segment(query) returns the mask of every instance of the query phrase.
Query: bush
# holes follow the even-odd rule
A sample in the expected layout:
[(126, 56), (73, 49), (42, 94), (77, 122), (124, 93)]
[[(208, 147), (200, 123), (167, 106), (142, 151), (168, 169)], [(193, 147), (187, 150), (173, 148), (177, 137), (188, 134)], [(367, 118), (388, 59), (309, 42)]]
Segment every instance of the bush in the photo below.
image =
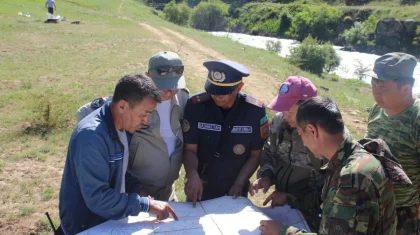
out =
[(340, 62), (340, 59), (330, 44), (320, 45), (317, 40), (310, 36), (309, 36), (297, 47), (291, 49), (289, 58), (290, 58), (291, 63), (297, 65), (302, 69), (319, 75), (325, 70), (332, 70), (339, 66)]
[(326, 41), (336, 36), (337, 36), (337, 27), (339, 24), (342, 16), (342, 12), (336, 8), (323, 4), (320, 6), (305, 6), (302, 11), (293, 16), (290, 28), (286, 35), (296, 39), (301, 40), (305, 38), (309, 35), (312, 35), (317, 38), (321, 40)]
[(191, 11), (191, 9), (185, 3), (179, 4), (177, 4), (173, 1), (172, 1), (166, 5), (163, 10), (165, 14), (165, 19), (176, 24), (186, 26), (188, 23)]
[(329, 72), (331, 72), (338, 68), (341, 62), (341, 59), (334, 48), (333, 47), (331, 43), (324, 43), (326, 44), (322, 45), (324, 52), (326, 55), (326, 63), (324, 67), (324, 71)]
[(347, 47), (356, 48), (363, 51), (369, 50), (373, 48), (375, 44), (372, 36), (375, 34), (377, 22), (379, 21), (379, 18), (372, 14), (364, 23), (359, 22), (355, 22), (352, 28), (345, 30), (341, 36), (344, 40)]
[(360, 44), (368, 39), (368, 34), (364, 27), (363, 23), (359, 22), (355, 22), (352, 28), (345, 30), (341, 37), (345, 40), (346, 46), (350, 46), (354, 47), (355, 45)]
[(356, 59), (356, 63), (358, 63), (355, 65), (356, 67), (354, 74), (359, 80), (363, 80), (363, 77), (364, 79), (366, 75), (364, 74), (370, 70), (369, 66), (364, 65), (362, 61), (360, 59)]
[[(288, 28), (291, 22), (287, 22), (287, 12), (283, 18), (282, 13), (285, 6), (280, 4), (266, 3), (249, 3), (242, 7), (241, 10), (236, 12), (233, 16), (237, 22), (241, 24), (241, 28), (240, 32), (257, 35), (274, 36), (282, 36), (282, 30), (283, 34)], [(285, 29), (281, 28), (288, 27)], [(285, 20), (283, 23), (283, 19)]]
[(224, 30), (226, 25), (226, 20), (228, 13), (228, 9), (227, 5), (220, 2), (200, 2), (193, 11), (191, 18), (191, 26), (194, 28), (207, 31), (217, 31)]
[(281, 46), (281, 41), (279, 40), (270, 40), (266, 42), (266, 49), (270, 51), (276, 52), (277, 53), (281, 52), (282, 44)]

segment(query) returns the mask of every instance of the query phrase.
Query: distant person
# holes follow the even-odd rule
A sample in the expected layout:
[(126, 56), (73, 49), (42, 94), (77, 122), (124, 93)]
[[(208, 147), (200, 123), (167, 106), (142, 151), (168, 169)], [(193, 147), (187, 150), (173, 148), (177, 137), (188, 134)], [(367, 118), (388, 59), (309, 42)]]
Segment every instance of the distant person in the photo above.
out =
[(388, 53), (378, 58), (375, 62), (373, 70), (366, 74), (371, 76), (372, 92), (376, 104), (372, 108), (368, 118), (367, 138), (381, 138), (388, 144), (392, 152), (399, 161), (407, 174), (413, 182), (412, 187), (406, 187), (399, 185), (395, 186), (396, 203), (398, 220), (397, 227), (397, 234), (419, 234), (417, 224), (417, 217), (420, 216), (417, 208), (419, 204), (420, 190), (420, 100), (413, 96), (412, 91), (414, 83), (413, 73), (416, 66), (417, 62), (415, 57), (404, 53)]
[(257, 179), (251, 186), (249, 190), (251, 197), (261, 188), (265, 194), (274, 183), (275, 191), (265, 200), (264, 205), (271, 201), (271, 206), (281, 206), (287, 204), (294, 208), (298, 209), (304, 216), (311, 230), (317, 230), (320, 222), (320, 216), (321, 193), (324, 183), (324, 179), (320, 169), (324, 162), (316, 157), (305, 147), (299, 134), (296, 128), (296, 113), (301, 103), (317, 95), (317, 89), (313, 83), (307, 78), (298, 76), (290, 76), (281, 84), (279, 93), (267, 107), (277, 112), (272, 119), (270, 127), (270, 136), (267, 140), (261, 153), (261, 166), (257, 173)]
[(253, 97), (240, 92), (244, 85), (243, 78), (249, 76), (248, 70), (242, 65), (232, 61), (224, 60), (204, 62), (204, 66), (208, 69), (208, 76), (205, 86), (205, 91), (194, 95), (188, 100), (185, 110), (183, 125), (185, 147), (184, 152), (184, 164), (187, 180), (184, 189), (188, 199), (192, 201), (194, 206), (198, 200), (206, 200), (229, 195), (235, 198), (239, 196), (247, 197), (250, 183), (249, 179), (258, 167), (262, 147), (269, 134), (269, 125), (264, 104)]
[[(345, 131), (344, 123), (340, 112), (335, 102), (328, 98), (320, 97), (314, 97), (304, 102), (299, 106), (296, 118), (298, 131), (305, 145), (319, 158), (323, 157), (329, 160), (328, 164), (322, 168), (328, 171), (322, 193), (322, 214), (320, 228), (318, 234), (328, 235), (337, 234), (347, 235), (351, 234), (394, 235), (396, 231), (396, 215), (393, 183), (412, 184), (390, 151), (386, 143), (381, 140), (363, 140), (363, 145), (353, 140), (351, 135)], [(286, 226), (276, 221), (262, 220), (260, 228), (263, 235), (317, 234), (318, 233), (310, 233), (292, 226)]]
[[(189, 93), (186, 87), (185, 79), (183, 75), (184, 67), (183, 62), (177, 53), (165, 51), (153, 55), (149, 60), (147, 75), (151, 77), (159, 90), (162, 101), (150, 115), (148, 126), (135, 132), (129, 144), (130, 154), (130, 160), (128, 166), (129, 170), (142, 186), (141, 193), (144, 196), (150, 196), (157, 200), (170, 201), (177, 201), (174, 182), (179, 178), (179, 174), (182, 163), (183, 137), (180, 120), (182, 120), (186, 103), (189, 97)], [(95, 110), (99, 108), (108, 100), (112, 100), (112, 96), (103, 98), (99, 98), (80, 107), (76, 113), (77, 121), (81, 120)]]
[(54, 15), (54, 10), (56, 10), (56, 7), (55, 0), (47, 0), (45, 4), (45, 6), (47, 9), (49, 14)]
[(108, 102), (85, 118), (78, 124), (71, 137), (62, 179), (59, 197), (59, 208), (61, 223), (61, 227), (65, 234), (72, 235), (81, 232), (111, 219), (116, 220), (131, 216), (135, 216), (142, 212), (148, 212), (157, 216), (160, 221), (171, 215), (176, 219), (178, 218), (172, 208), (165, 202), (155, 200), (148, 197), (141, 197), (141, 184), (127, 171), (130, 139), (132, 133), (148, 125), (150, 114), (155, 110), (157, 103), (161, 101), (159, 92), (150, 78), (141, 74), (125, 75), (117, 84), (113, 95), (112, 102)]

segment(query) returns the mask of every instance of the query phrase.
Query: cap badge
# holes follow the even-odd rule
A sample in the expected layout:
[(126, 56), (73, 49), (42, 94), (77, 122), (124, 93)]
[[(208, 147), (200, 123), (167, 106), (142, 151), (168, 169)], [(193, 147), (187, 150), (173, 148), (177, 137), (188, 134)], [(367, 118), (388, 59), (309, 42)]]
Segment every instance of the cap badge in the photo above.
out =
[(223, 82), (226, 78), (224, 73), (223, 72), (215, 71), (211, 71), (211, 79), (214, 81), (219, 82)]
[(283, 94), (287, 94), (289, 90), (289, 86), (286, 84), (282, 84), (280, 88), (280, 93)]

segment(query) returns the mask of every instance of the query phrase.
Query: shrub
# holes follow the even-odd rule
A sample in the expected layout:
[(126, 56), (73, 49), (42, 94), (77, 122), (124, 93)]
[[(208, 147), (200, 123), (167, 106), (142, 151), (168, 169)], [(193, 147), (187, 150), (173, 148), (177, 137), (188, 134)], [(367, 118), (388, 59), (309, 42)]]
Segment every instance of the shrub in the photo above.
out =
[(340, 65), (340, 59), (330, 44), (320, 45), (317, 40), (310, 36), (309, 36), (297, 47), (291, 49), (289, 58), (292, 64), (298, 65), (301, 69), (320, 75), (323, 71), (328, 69), (332, 71), (335, 68)]
[(305, 38), (309, 35), (312, 35), (317, 38), (321, 40), (328, 40), (337, 35), (337, 31), (336, 29), (340, 22), (342, 14), (337, 8), (322, 4), (321, 6), (307, 6), (300, 12), (293, 16), (291, 26), (286, 34), (288, 36), (301, 40)]
[(345, 30), (341, 37), (345, 40), (346, 47), (350, 47), (357, 48), (360, 50), (368, 50), (374, 47), (375, 43), (371, 39), (370, 35), (374, 35), (376, 28), (377, 23), (379, 20), (379, 18), (372, 14), (364, 23), (359, 22), (355, 22), (352, 28)]
[(326, 54), (326, 63), (324, 67), (324, 71), (329, 72), (334, 71), (340, 65), (341, 59), (334, 48), (333, 47), (331, 43), (324, 43), (326, 44), (322, 45), (324, 53)]
[(266, 42), (266, 49), (270, 51), (276, 52), (277, 53), (281, 52), (282, 44), (281, 46), (281, 41), (279, 40), (270, 40)]
[(194, 9), (191, 18), (191, 26), (194, 28), (209, 31), (215, 31), (224, 30), (226, 25), (226, 20), (228, 13), (228, 7), (224, 4), (220, 2), (200, 2)]
[(368, 38), (367, 30), (366, 32), (364, 25), (360, 22), (355, 22), (352, 28), (349, 29), (344, 31), (344, 33), (340, 36), (344, 39), (347, 46), (352, 46), (363, 43), (361, 42), (365, 40)]
[[(276, 36), (280, 36), (282, 29), (280, 28), (287, 26), (287, 29), (282, 31), (284, 32), (288, 29), (287, 22), (287, 13), (285, 16), (285, 22), (282, 21), (282, 12), (285, 7), (281, 4), (265, 3), (249, 3), (244, 6), (232, 16), (237, 18), (235, 20), (240, 23), (242, 27), (240, 31), (245, 33), (263, 35)], [(229, 11), (232, 12), (232, 10)]]
[(362, 61), (360, 59), (356, 59), (356, 63), (358, 63), (355, 65), (356, 67), (354, 74), (359, 80), (363, 80), (363, 77), (364, 79), (366, 75), (364, 74), (370, 70), (369, 66), (364, 65)]
[(177, 4), (173, 1), (172, 1), (166, 5), (163, 10), (165, 14), (165, 19), (176, 24), (186, 26), (188, 23), (191, 11), (191, 9), (185, 3), (179, 4)]

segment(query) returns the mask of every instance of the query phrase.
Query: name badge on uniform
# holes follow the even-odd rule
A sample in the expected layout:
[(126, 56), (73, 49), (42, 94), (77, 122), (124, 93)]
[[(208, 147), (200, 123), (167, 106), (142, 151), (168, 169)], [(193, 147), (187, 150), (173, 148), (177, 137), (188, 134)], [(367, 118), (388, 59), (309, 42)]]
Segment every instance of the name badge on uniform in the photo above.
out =
[(217, 124), (208, 123), (204, 123), (198, 122), (198, 129), (214, 131), (219, 131), (220, 133), (221, 129), (221, 125)]
[(232, 129), (231, 133), (252, 133), (252, 127), (250, 126), (234, 126)]

